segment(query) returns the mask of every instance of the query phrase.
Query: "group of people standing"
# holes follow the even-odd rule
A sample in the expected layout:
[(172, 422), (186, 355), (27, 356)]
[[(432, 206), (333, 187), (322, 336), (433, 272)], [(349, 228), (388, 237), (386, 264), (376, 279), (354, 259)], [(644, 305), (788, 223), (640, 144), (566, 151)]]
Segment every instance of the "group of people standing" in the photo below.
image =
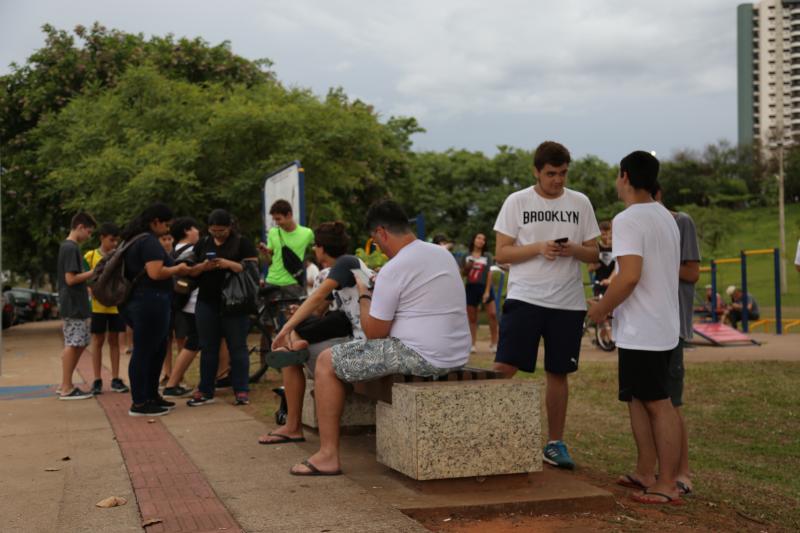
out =
[[(636, 470), (617, 481), (640, 490), (632, 497), (643, 503), (679, 503), (690, 490), (686, 430), (680, 411), (683, 380), (682, 340), (690, 338), (692, 294), (700, 259), (693, 223), (686, 214), (669, 212), (659, 201), (658, 160), (648, 152), (634, 152), (622, 159), (615, 188), (626, 207), (604, 231), (602, 257), (598, 242), (601, 231), (588, 197), (565, 186), (571, 158), (565, 146), (548, 140), (536, 149), (533, 163), (534, 185), (511, 194), (504, 202), (494, 227), (496, 244), (494, 256), (487, 251), (487, 235), (475, 234), (459, 267), (444, 248), (417, 240), (401, 207), (390, 199), (371, 206), (366, 216), (367, 230), (390, 260), (376, 275), (347, 251), (351, 245), (342, 222), (323, 223), (314, 232), (295, 224), (288, 201), (275, 202), (270, 211), (275, 223), (260, 251), (279, 268), (270, 268), (266, 283), (290, 295), (304, 292), (302, 276), (286, 265), (302, 261), (309, 246), (321, 267), (311, 294), (273, 339), (270, 366), (282, 369), (288, 406), (287, 424), (258, 438), (265, 445), (304, 441), (300, 420), (305, 382), (303, 367), (314, 377), (321, 450), (290, 470), (293, 475), (340, 475), (338, 440), (346, 384), (396, 373), (438, 377), (464, 365), (474, 347), (478, 307), (487, 306), (496, 370), (507, 377), (535, 370), (540, 342), (543, 338), (548, 434), (543, 460), (559, 468), (575, 467), (563, 438), (568, 404), (568, 375), (577, 371), (586, 306), (580, 264), (614, 266), (603, 298), (590, 303), (588, 317), (600, 322), (613, 312), (614, 335), (619, 351), (619, 399), (627, 403), (639, 455)], [(134, 347), (129, 368), (132, 398), (131, 415), (163, 415), (175, 405), (158, 394), (158, 380), (169, 334), (173, 277), (196, 279), (197, 288), (175, 320), (193, 323), (198, 342), (183, 345), (190, 352), (202, 351), (200, 383), (188, 405), (197, 406), (213, 402), (220, 341), (224, 338), (230, 353), (231, 378), (237, 404), (247, 404), (247, 317), (221, 313), (221, 292), (226, 272), (240, 272), (259, 257), (252, 240), (238, 234), (231, 214), (217, 209), (208, 216), (208, 235), (200, 239), (196, 225), (183, 223), (176, 237), (181, 256), (191, 247), (192, 261), (175, 260), (158, 242), (158, 237), (168, 232), (174, 216), (168, 207), (159, 203), (147, 209), (121, 233), (125, 242), (140, 236), (125, 254), (125, 274), (135, 287), (120, 313), (134, 331)], [(70, 378), (83, 346), (88, 345), (86, 281), (92, 273), (80, 268), (78, 245), (89, 238), (96, 224), (88, 214), (77, 215), (59, 256), (59, 287), (65, 319), (64, 377), (61, 390), (64, 400), (86, 395), (73, 385)], [(509, 283), (499, 327), (494, 312), (491, 267), (494, 261), (509, 265)]]
[[(230, 377), (237, 405), (249, 404), (247, 335), (250, 325), (247, 311), (232, 312), (222, 307), (222, 292), (227, 272), (240, 273), (251, 263), (257, 273), (258, 252), (252, 240), (239, 234), (233, 215), (222, 209), (213, 210), (208, 216), (206, 236), (201, 237), (198, 223), (190, 217), (175, 218), (169, 206), (157, 203), (147, 208), (121, 231), (110, 223), (100, 226), (100, 247), (87, 253), (84, 262), (78, 246), (90, 238), (97, 224), (91, 215), (81, 212), (72, 219), (70, 233), (59, 250), (58, 281), (65, 345), (59, 398), (63, 400), (85, 399), (102, 392), (101, 367), (101, 348), (106, 334), (109, 340), (112, 368), (111, 391), (131, 393), (132, 403), (129, 412), (130, 416), (157, 416), (167, 414), (176, 404), (163, 396), (182, 396), (191, 391), (180, 386), (180, 380), (197, 353), (201, 351), (200, 382), (187, 404), (193, 407), (213, 402), (221, 346), (225, 346), (229, 355)], [(120, 239), (129, 244), (124, 252), (124, 276), (132, 285), (129, 297), (119, 309), (104, 306), (94, 298), (90, 303), (90, 288), (87, 283), (101, 259), (114, 251)], [(74, 386), (72, 376), (80, 355), (90, 343), (90, 333), (94, 336), (93, 349), (95, 379), (91, 392)], [(130, 389), (119, 377), (119, 335), (127, 326), (133, 330), (133, 347), (128, 370)], [(162, 396), (159, 392), (159, 378), (173, 331), (181, 349)], [(273, 208), (292, 225), (291, 206), (282, 200)], [(175, 283), (189, 283), (192, 288), (181, 299), (174, 291)], [(293, 227), (286, 232), (287, 240), (293, 239)], [(164, 246), (164, 240), (171, 235), (172, 246)], [(278, 276), (280, 268), (272, 268), (271, 273)]]

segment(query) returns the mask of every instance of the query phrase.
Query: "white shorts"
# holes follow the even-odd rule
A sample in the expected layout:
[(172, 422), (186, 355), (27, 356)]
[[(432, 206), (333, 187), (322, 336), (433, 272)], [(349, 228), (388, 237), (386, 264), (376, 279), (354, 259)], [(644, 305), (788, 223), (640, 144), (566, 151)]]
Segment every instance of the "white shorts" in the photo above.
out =
[(63, 327), (62, 325), (65, 346), (70, 347), (87, 347), (90, 343), (90, 327), (88, 319), (63, 318)]

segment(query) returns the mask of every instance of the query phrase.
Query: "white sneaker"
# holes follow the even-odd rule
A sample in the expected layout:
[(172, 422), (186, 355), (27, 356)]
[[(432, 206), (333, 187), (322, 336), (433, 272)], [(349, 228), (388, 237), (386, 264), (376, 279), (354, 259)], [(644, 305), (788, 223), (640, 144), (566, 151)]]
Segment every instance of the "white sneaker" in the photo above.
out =
[(471, 349), (471, 353), (476, 353), (477, 350), (475, 345), (472, 345)]
[(497, 352), (497, 345), (495, 344), (490, 344), (489, 347), (490, 352), (495, 353)]

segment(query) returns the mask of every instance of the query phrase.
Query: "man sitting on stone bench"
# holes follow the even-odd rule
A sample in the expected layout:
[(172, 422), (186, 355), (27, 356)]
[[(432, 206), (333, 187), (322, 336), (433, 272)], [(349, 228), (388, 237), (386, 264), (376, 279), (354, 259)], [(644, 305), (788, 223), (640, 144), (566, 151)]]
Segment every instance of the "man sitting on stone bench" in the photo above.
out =
[(403, 209), (394, 201), (386, 200), (372, 205), (367, 214), (367, 227), (373, 240), (391, 260), (377, 274), (373, 293), (358, 281), (361, 325), (367, 339), (337, 345), (320, 353), (315, 370), (315, 398), (320, 438), (320, 450), (307, 459), (291, 468), (291, 474), (300, 476), (341, 474), (339, 452), (339, 424), (343, 409), (347, 383), (370, 380), (393, 374), (410, 374), (420, 376), (441, 376), (461, 367), (467, 362), (471, 346), (471, 338), (466, 314), (464, 286), (456, 263), (445, 249), (416, 239)]

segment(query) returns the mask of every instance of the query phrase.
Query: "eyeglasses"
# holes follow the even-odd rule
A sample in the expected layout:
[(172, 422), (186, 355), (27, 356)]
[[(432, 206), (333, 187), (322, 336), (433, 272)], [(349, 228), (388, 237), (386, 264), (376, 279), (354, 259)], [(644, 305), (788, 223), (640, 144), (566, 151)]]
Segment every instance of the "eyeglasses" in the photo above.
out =
[(208, 231), (209, 234), (215, 236), (223, 236), (229, 233), (230, 229), (231, 228), (215, 229), (209, 228)]

